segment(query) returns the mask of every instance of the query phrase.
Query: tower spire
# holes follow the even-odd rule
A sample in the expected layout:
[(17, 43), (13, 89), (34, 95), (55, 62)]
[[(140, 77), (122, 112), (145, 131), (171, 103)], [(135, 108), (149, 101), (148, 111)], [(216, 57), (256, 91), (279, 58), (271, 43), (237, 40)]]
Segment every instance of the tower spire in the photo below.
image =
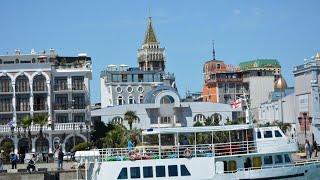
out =
[(217, 60), (215, 58), (215, 53), (214, 40), (212, 40), (212, 47), (213, 49), (212, 50), (213, 60)]
[(152, 43), (156, 43), (158, 42), (154, 31), (153, 29), (152, 22), (152, 18), (150, 17), (148, 17), (148, 22), (147, 29), (145, 35), (144, 44)]

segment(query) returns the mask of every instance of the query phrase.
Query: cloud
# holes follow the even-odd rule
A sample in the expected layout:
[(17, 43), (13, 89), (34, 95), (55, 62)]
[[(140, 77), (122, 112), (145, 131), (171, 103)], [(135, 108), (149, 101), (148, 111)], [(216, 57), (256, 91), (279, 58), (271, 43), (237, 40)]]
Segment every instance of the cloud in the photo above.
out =
[(235, 15), (240, 15), (241, 14), (241, 10), (239, 9), (235, 9), (231, 12)]

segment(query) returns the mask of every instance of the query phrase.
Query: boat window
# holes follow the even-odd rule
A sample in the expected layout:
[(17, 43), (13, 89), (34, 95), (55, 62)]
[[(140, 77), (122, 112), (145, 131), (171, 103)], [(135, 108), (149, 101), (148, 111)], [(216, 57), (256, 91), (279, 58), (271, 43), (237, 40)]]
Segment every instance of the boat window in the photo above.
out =
[(146, 178), (152, 178), (153, 176), (153, 171), (152, 166), (145, 166), (147, 167), (143, 167), (143, 177)]
[(264, 138), (272, 138), (272, 131), (264, 131)]
[(275, 162), (276, 164), (281, 163), (283, 163), (282, 155), (276, 155), (275, 158)]
[(275, 133), (275, 137), (282, 137), (282, 134), (278, 131), (280, 130), (276, 130)]
[(284, 157), (286, 163), (287, 163), (291, 162), (290, 158), (288, 154), (285, 154)]
[(238, 168), (237, 167), (236, 161), (232, 160), (228, 162), (228, 171), (234, 171)]
[(273, 164), (272, 156), (264, 156), (264, 164), (267, 164), (265, 165), (269, 164)]
[(128, 175), (127, 168), (122, 168), (119, 175), (117, 179), (128, 179)]
[(190, 172), (188, 170), (185, 165), (182, 165), (180, 166), (181, 176), (191, 176)]
[(138, 167), (131, 167), (130, 169), (131, 179), (141, 178), (140, 177), (140, 168)]
[(253, 157), (253, 167), (256, 168), (260, 168), (262, 164), (262, 162), (261, 157)]
[(172, 176), (178, 176), (178, 174), (177, 165), (169, 165), (168, 168), (170, 178)]
[(261, 139), (261, 132), (259, 130), (257, 133), (257, 138), (260, 139)]
[(165, 177), (165, 166), (156, 166), (156, 177)]

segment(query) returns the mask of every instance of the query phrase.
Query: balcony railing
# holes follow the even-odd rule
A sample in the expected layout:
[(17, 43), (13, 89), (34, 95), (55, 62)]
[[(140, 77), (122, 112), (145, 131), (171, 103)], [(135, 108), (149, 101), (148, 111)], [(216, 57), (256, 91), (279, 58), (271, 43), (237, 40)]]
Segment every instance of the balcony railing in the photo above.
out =
[(45, 104), (34, 104), (33, 109), (34, 107), (34, 111), (47, 111), (48, 110), (48, 106)]
[(17, 105), (16, 107), (16, 111), (30, 111), (30, 107), (29, 104), (27, 105), (22, 105), (24, 106)]
[(13, 108), (12, 104), (3, 104), (1, 105), (0, 106), (0, 112), (12, 112), (12, 108), (13, 110), (12, 106)]
[(86, 90), (86, 88), (84, 84), (83, 83), (81, 84), (72, 84), (72, 90)]
[(54, 91), (64, 91), (68, 90), (68, 85), (66, 84), (55, 84), (54, 87)]
[(67, 110), (69, 107), (68, 103), (64, 103), (66, 104), (54, 104), (54, 110)]
[[(54, 126), (54, 130), (57, 131), (67, 131), (76, 130), (74, 131), (83, 130), (87, 130), (87, 125), (86, 127), (85, 123), (55, 123)], [(24, 130), (22, 127), (18, 128), (14, 128), (12, 132), (12, 130), (8, 125), (0, 125), (0, 133), (7, 133), (11, 132), (17, 133), (18, 131), (22, 132)], [(30, 131), (33, 132), (39, 132), (41, 127), (39, 126), (41, 125), (31, 125), (30, 127)], [(52, 129), (50, 125), (44, 125), (42, 128), (43, 131), (51, 131)], [(88, 129), (89, 131), (89, 126)]]
[(86, 105), (85, 103), (81, 104), (70, 103), (66, 103), (64, 104), (55, 104), (54, 106), (54, 110), (61, 110), (76, 109), (86, 109)]

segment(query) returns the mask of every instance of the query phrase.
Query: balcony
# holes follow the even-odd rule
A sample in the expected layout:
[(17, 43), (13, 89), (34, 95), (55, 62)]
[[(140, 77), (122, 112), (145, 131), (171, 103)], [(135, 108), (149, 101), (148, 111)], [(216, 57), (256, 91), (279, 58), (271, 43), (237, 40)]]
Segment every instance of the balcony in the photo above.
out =
[(69, 107), (68, 103), (61, 103), (59, 104), (54, 104), (54, 110), (68, 110), (69, 108)]
[(0, 104), (0, 114), (8, 113), (12, 113), (13, 108), (11, 107), (13, 107), (12, 104)]
[(33, 89), (33, 93), (47, 93), (47, 91), (48, 91), (46, 86), (34, 86)]
[[(64, 131), (62, 132), (69, 131), (79, 131), (84, 130), (82, 131), (90, 130), (90, 129), (84, 122), (82, 123), (55, 123), (54, 126), (54, 131)], [(13, 130), (7, 125), (0, 125), (0, 133), (17, 133), (19, 132), (21, 133), (25, 130), (21, 127), (15, 128)], [(31, 124), (30, 131), (34, 133), (31, 134), (35, 134), (39, 132), (41, 127), (39, 126), (41, 125), (32, 125)], [(45, 132), (52, 131), (51, 125), (45, 125), (42, 127), (42, 131)]]
[(54, 91), (68, 91), (68, 86), (65, 82), (65, 84), (55, 84), (54, 87)]
[(80, 84), (72, 84), (72, 90), (75, 91), (85, 91), (86, 90), (86, 86), (82, 83)]
[(16, 107), (16, 111), (19, 112), (29, 112), (30, 111), (30, 107), (29, 104), (27, 105), (17, 105)]
[(34, 104), (33, 109), (34, 107), (34, 111), (48, 111), (48, 106), (45, 104)]

